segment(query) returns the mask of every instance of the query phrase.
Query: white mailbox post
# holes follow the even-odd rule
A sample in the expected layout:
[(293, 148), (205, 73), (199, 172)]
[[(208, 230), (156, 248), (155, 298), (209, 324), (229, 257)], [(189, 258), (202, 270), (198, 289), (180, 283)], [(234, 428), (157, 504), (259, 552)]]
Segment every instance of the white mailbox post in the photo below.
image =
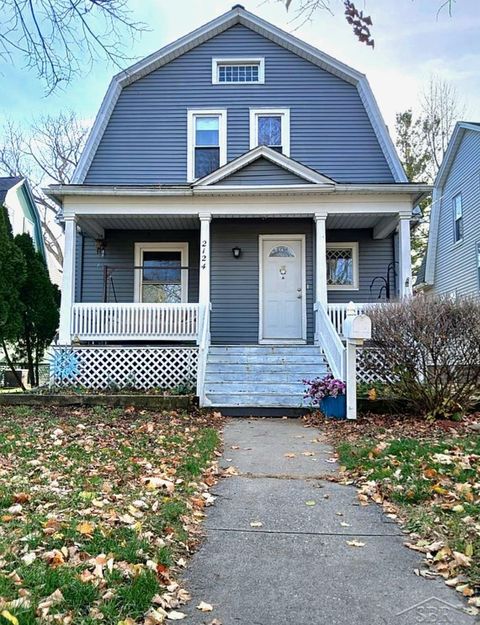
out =
[(371, 338), (371, 330), (372, 326), (370, 317), (364, 314), (356, 315), (356, 308), (352, 301), (347, 307), (347, 315), (343, 325), (343, 334), (346, 341), (346, 391), (347, 419), (356, 419), (357, 415), (356, 363), (356, 355), (357, 347), (363, 345), (364, 341)]

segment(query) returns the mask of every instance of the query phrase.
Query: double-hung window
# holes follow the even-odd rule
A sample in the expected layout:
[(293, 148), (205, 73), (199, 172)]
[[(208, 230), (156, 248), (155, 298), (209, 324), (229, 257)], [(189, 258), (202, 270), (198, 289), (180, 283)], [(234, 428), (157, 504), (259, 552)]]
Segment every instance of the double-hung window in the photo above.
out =
[(265, 145), (289, 157), (290, 149), (290, 113), (289, 109), (250, 109), (250, 147), (251, 149), (260, 145)]
[(454, 242), (457, 243), (463, 239), (463, 220), (462, 197), (460, 193), (453, 197), (454, 232)]
[(358, 290), (359, 286), (358, 247), (358, 242), (346, 243), (333, 243), (327, 243), (326, 257), (327, 279), (327, 287), (331, 290)]
[(189, 110), (187, 127), (188, 141), (187, 167), (188, 179), (192, 181), (206, 176), (226, 163), (227, 144), (226, 139), (226, 110)]
[(188, 243), (166, 243), (135, 243), (135, 300), (144, 303), (179, 303), (188, 301)]

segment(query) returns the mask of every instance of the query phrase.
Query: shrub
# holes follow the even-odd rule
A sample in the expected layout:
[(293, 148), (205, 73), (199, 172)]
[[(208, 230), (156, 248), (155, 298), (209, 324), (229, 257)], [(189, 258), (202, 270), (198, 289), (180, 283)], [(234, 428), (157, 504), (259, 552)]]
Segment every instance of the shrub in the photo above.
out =
[(365, 350), (365, 368), (385, 379), (397, 397), (408, 399), (416, 411), (431, 419), (453, 417), (471, 408), (480, 384), (480, 300), (476, 298), (435, 297), (423, 295), (373, 310), (368, 314), (372, 317), (373, 334), (370, 347), (380, 349), (381, 359), (369, 357), (369, 350)]

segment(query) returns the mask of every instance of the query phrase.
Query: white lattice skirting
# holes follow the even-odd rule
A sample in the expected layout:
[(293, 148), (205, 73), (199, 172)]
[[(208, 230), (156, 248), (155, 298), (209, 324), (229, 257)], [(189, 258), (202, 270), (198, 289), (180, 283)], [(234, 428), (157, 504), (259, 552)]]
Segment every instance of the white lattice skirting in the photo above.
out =
[[(388, 372), (385, 368), (384, 363), (384, 356), (381, 350), (366, 347), (357, 349), (357, 382), (371, 383), (380, 382), (393, 382), (394, 378), (393, 374)], [(365, 361), (367, 357), (370, 364), (367, 368)], [(375, 370), (375, 363), (378, 363), (378, 371)]]
[(51, 384), (58, 386), (78, 386), (94, 389), (123, 388), (132, 388), (143, 390), (154, 388), (172, 388), (183, 384), (194, 385), (197, 377), (198, 348), (194, 347), (54, 347), (51, 364)]

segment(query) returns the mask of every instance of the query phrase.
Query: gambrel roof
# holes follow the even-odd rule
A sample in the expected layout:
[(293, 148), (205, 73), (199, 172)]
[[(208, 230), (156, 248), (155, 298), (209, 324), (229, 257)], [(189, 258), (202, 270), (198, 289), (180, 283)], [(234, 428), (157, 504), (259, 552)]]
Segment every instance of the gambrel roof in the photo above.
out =
[(123, 88), (239, 23), (246, 27), (342, 79), (356, 87), (376, 136), (396, 182), (406, 182), (406, 177), (392, 141), (365, 75), (247, 11), (241, 5), (236, 5), (231, 10), (187, 35), (168, 45), (113, 77), (103, 101), (72, 179), (72, 183), (77, 184), (83, 183), (116, 103)]

